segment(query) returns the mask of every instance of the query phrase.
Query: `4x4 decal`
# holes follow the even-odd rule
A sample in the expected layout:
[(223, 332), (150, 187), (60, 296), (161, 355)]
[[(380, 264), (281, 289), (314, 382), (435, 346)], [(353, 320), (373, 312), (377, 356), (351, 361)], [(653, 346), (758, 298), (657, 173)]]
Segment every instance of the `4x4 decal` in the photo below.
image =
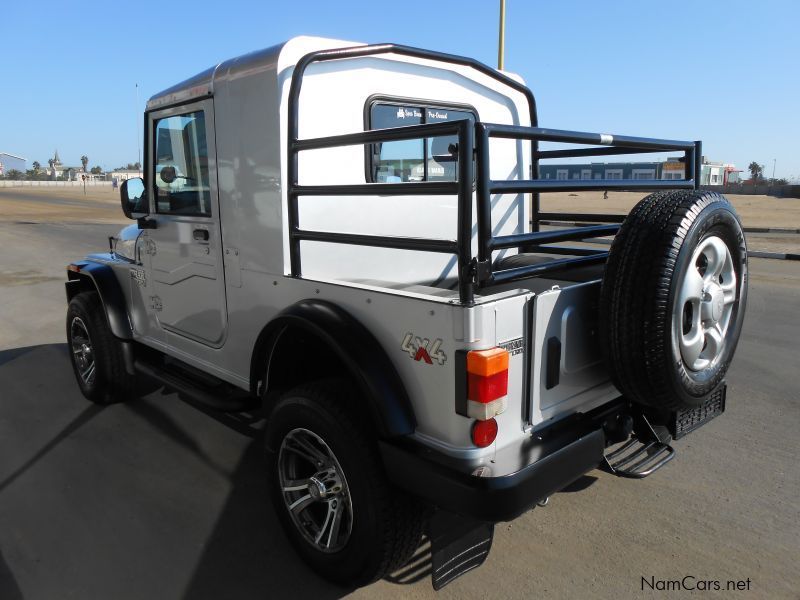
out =
[(401, 345), (401, 349), (410, 355), (410, 357), (417, 361), (423, 361), (428, 364), (433, 364), (434, 359), (439, 365), (443, 365), (447, 359), (446, 354), (441, 350), (442, 340), (437, 338), (433, 341), (432, 346), (429, 339), (415, 336), (411, 333), (407, 333), (404, 338)]

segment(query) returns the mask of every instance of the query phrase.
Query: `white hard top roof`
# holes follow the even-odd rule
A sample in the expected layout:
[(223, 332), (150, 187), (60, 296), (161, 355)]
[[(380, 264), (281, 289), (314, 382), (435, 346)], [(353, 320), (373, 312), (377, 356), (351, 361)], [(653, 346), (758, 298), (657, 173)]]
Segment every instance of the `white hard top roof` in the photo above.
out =
[(266, 70), (282, 70), (295, 64), (303, 56), (311, 52), (319, 50), (364, 45), (363, 43), (310, 36), (298, 36), (279, 44), (224, 61), (151, 97), (146, 105), (148, 110), (181, 102), (194, 98), (212, 95), (214, 91), (214, 83), (221, 77), (229, 77), (245, 72), (251, 73)]

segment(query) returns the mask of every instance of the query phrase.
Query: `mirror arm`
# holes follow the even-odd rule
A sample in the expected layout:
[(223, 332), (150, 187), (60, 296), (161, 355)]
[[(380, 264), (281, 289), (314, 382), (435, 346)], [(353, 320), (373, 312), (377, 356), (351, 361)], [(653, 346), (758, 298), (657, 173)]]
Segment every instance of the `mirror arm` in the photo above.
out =
[(139, 217), (137, 220), (137, 224), (140, 229), (157, 229), (157, 221), (152, 219), (148, 219), (147, 217)]

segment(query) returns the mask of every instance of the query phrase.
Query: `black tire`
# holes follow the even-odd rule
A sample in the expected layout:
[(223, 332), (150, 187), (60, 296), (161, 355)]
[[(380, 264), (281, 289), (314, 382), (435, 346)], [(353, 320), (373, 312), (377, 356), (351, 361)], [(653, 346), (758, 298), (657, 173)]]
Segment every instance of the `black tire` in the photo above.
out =
[[(303, 385), (284, 394), (270, 414), (266, 435), (269, 487), (275, 510), (286, 533), (297, 552), (319, 575), (340, 585), (362, 586), (382, 578), (407, 563), (420, 543), (423, 524), (423, 510), (416, 501), (390, 486), (386, 480), (373, 438), (368, 432), (369, 425), (356, 417), (358, 413), (350, 407), (351, 395), (347, 386), (337, 382), (322, 382)], [(311, 431), (328, 445), (344, 475), (352, 504), (350, 536), (339, 550), (324, 552), (308, 539), (293, 519), (281, 488), (279, 472), (281, 447), (287, 436), (299, 430)]]
[[(722, 381), (733, 357), (742, 327), (747, 297), (747, 250), (741, 224), (732, 206), (724, 196), (713, 192), (691, 191), (664, 191), (649, 195), (637, 204), (623, 223), (612, 245), (602, 284), (599, 309), (600, 336), (613, 382), (627, 398), (642, 405), (671, 410), (701, 405)], [(692, 264), (692, 259), (703, 243), (715, 242), (714, 237), (721, 239), (727, 248), (736, 277), (735, 294), (718, 351), (704, 368), (698, 361), (689, 366), (681, 353), (680, 336), (693, 328), (694, 319), (701, 320), (701, 313), (689, 303), (678, 306), (682, 293), (678, 289), (694, 268), (703, 278), (702, 265)], [(683, 321), (672, 319), (680, 309)], [(702, 347), (705, 353), (708, 340), (703, 336)]]
[[(66, 331), (70, 358), (77, 381), (83, 395), (92, 402), (105, 405), (128, 400), (136, 395), (136, 377), (129, 374), (125, 368), (121, 343), (111, 332), (102, 303), (97, 292), (81, 292), (70, 301), (67, 312)], [(88, 334), (91, 357), (94, 362), (94, 377), (85, 379), (81, 373), (86, 373), (85, 364), (79, 365), (82, 355), (76, 354), (75, 345), (81, 341), (81, 323)]]

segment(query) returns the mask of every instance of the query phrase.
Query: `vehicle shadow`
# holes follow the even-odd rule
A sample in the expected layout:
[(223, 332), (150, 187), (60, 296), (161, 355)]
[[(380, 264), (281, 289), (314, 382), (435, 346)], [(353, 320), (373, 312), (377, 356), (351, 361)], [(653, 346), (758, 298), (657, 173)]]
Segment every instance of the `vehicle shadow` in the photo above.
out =
[[(29, 456), (7, 471), (0, 480), (0, 493), (35, 468), (46, 458), (51, 461), (63, 443), (84, 435), (86, 426), (103, 429), (108, 424), (95, 420), (102, 412), (113, 411), (117, 423), (132, 419), (146, 422), (154, 436), (165, 436), (189, 452), (193, 458), (228, 479), (230, 492), (221, 508), (215, 507), (216, 522), (197, 553), (197, 558), (190, 571), (176, 574), (176, 580), (187, 581), (182, 597), (186, 599), (246, 599), (266, 597), (314, 597), (324, 599), (340, 598), (353, 590), (334, 585), (316, 576), (295, 553), (274, 514), (267, 490), (263, 458), (263, 419), (258, 415), (220, 413), (192, 405), (210, 417), (246, 438), (238, 462), (232, 470), (219, 468), (216, 458), (206, 451), (200, 442), (203, 432), (191, 431), (175, 417), (169, 403), (181, 403), (178, 395), (162, 389), (144, 399), (119, 406), (103, 407), (86, 402), (76, 393), (62, 393), (71, 375), (67, 346), (61, 343), (0, 350), (0, 397), (3, 410), (0, 417), (13, 427), (20, 403), (27, 405), (27, 418), (35, 417), (31, 422), (48, 423), (56, 401), (59, 409), (73, 415), (55, 433), (41, 439)], [(0, 600), (15, 600), (24, 598), (13, 572), (23, 573), (28, 567), (6, 562), (0, 553)], [(57, 377), (42, 377), (42, 364)], [(120, 570), (119, 581), (125, 580), (127, 574)], [(148, 527), (159, 528), (157, 519)], [(148, 561), (147, 554), (136, 560)], [(50, 403), (35, 400), (46, 397)], [(74, 405), (81, 401), (77, 412)], [(56, 492), (39, 490), (46, 494)]]
[[(0, 479), (0, 493), (34, 466), (58, 446), (62, 442), (101, 412), (104, 407), (87, 403), (83, 410), (45, 444), (32, 456), (12, 472)], [(64, 361), (68, 362), (68, 355), (67, 344), (47, 344), (9, 349), (0, 351), (0, 387), (6, 395), (13, 395), (15, 387), (19, 387), (19, 383), (13, 387), (6, 385), (3, 380), (4, 365), (18, 359), (23, 360), (26, 355), (30, 354), (34, 356), (39, 352), (43, 352), (63, 357)], [(39, 376), (36, 361), (32, 360), (30, 366), (24, 370), (25, 373), (30, 372), (31, 384), (41, 387), (43, 383)], [(32, 396), (37, 393), (33, 391)]]
[(558, 493), (566, 493), (581, 492), (587, 489), (598, 481), (597, 477), (590, 475), (583, 475), (563, 488)]
[(12, 573), (4, 559), (2, 553), (0, 553), (0, 597), (4, 600), (23, 600), (23, 595)]
[[(214, 527), (206, 542), (183, 596), (184, 600), (205, 600), (286, 597), (312, 597), (322, 599), (340, 598), (353, 590), (334, 585), (320, 578), (301, 561), (285, 536), (276, 517), (269, 497), (264, 470), (263, 439), (260, 430), (256, 430), (231, 477), (231, 490)], [(208, 413), (210, 416), (230, 426), (239, 420), (230, 415)]]

